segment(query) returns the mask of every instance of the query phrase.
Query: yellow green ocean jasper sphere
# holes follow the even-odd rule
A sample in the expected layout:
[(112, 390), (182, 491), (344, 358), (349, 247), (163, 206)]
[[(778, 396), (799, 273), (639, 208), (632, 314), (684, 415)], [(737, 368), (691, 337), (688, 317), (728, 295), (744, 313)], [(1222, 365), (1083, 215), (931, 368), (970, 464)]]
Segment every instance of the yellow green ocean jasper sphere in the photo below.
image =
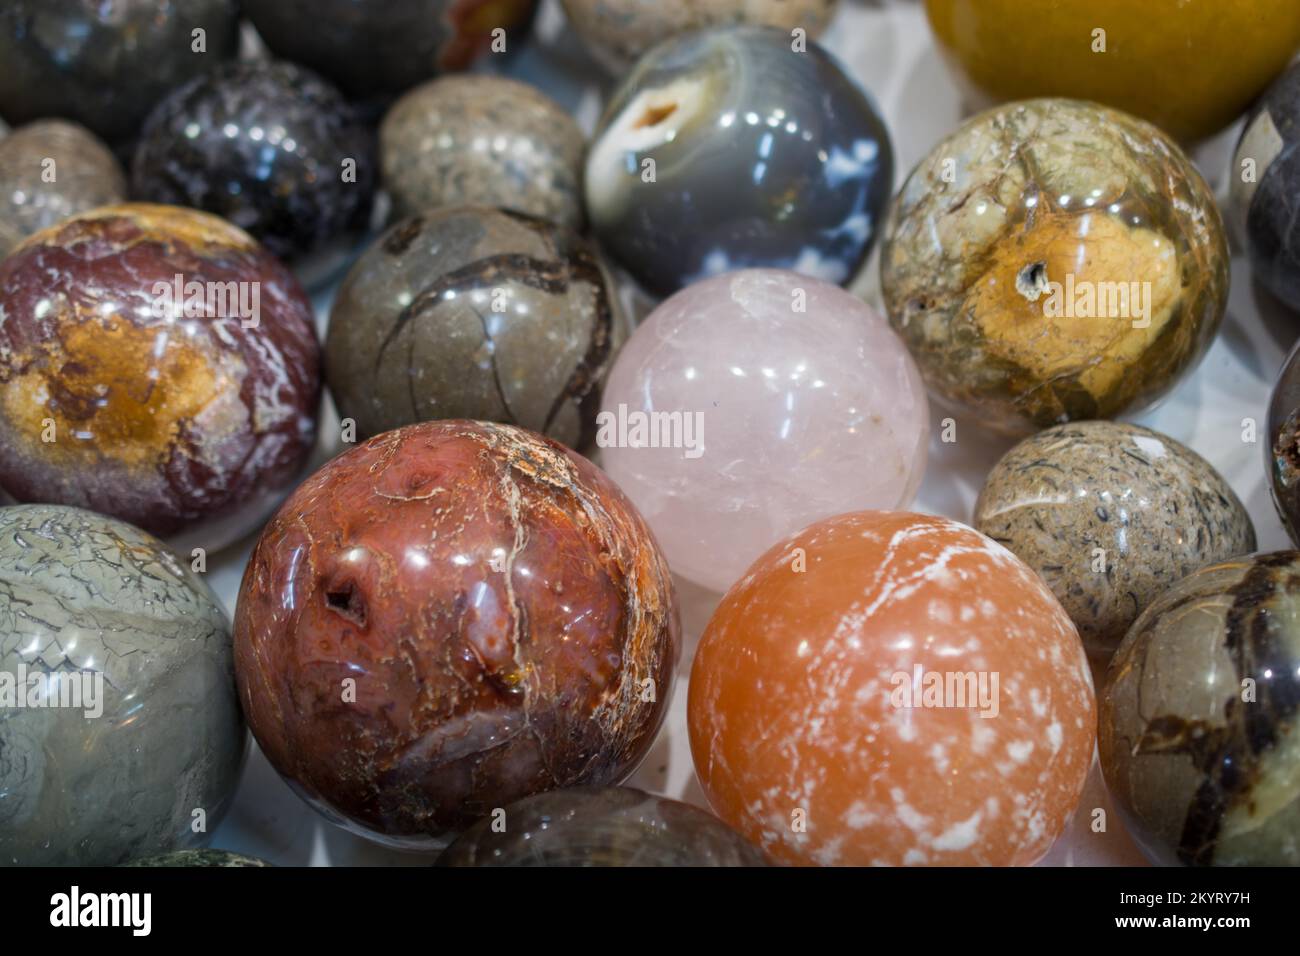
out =
[(1068, 421), (1112, 417), (1146, 407), (1165, 394), (1203, 356), (1223, 317), (1228, 291), (1228, 251), (1211, 190), (1175, 143), (1151, 124), (1116, 110), (1081, 101), (1041, 99), (1013, 103), (976, 115), (933, 149), (913, 170), (889, 212), (882, 255), (882, 287), (890, 322), (912, 351), (930, 388), (943, 402), (999, 431), (1021, 434)]

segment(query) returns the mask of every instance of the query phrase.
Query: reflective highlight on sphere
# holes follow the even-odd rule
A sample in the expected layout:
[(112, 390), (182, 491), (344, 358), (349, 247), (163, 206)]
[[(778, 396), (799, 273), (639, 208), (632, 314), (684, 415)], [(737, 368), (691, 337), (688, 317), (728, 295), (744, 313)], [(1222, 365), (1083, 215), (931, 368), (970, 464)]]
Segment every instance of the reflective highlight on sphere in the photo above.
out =
[(380, 98), (401, 92), (436, 73), (465, 70), (490, 49), (495, 29), (506, 30), (505, 54), (523, 45), (537, 0), (241, 0), (242, 12), (253, 22), (264, 42), (276, 55), (311, 68), (334, 81), (351, 97)]
[(319, 393), (319, 354), (309, 301), (288, 271), (245, 233), (214, 216), (173, 206), (125, 204), (91, 210), (32, 236), (0, 263), (0, 487), (20, 501), (70, 504), (113, 515), (159, 535), (185, 537), (172, 543), (185, 554), (195, 545), (213, 551), (236, 539), (264, 519), (288, 484), (294, 481), (314, 444)]
[(1244, 237), (1254, 277), (1291, 309), (1300, 311), (1300, 218), (1295, 215), (1295, 197), (1300, 194), (1300, 63), (1287, 70), (1270, 88), (1249, 117), (1237, 147), (1230, 178), (1230, 211)]
[[(19, 128), (0, 140), (0, 259), (21, 240), (67, 217), (100, 206), (123, 202), (126, 198), (125, 176), (115, 157), (101, 141), (81, 125), (60, 120), (40, 120)], [(55, 178), (49, 181), (52, 170)]]
[(882, 319), (859, 299), (831, 285), (779, 270), (745, 270), (697, 283), (664, 302), (638, 327), (617, 358), (605, 392), (597, 438), (607, 470), (647, 518), (676, 573), (717, 591), (725, 590), (773, 542), (814, 521), (852, 508), (906, 508), (922, 480), (928, 441), (928, 403), (916, 365)]
[[(201, 578), (158, 540), (120, 521), (71, 507), (39, 505), (0, 508), (0, 734), (0, 859), (4, 864), (106, 866), (143, 856), (201, 845), (220, 822), (234, 794), (245, 749), (246, 735), (235, 692), (229, 624), (214, 595)], [(194, 833), (195, 811), (202, 811), (207, 833)]]
[(616, 783), (631, 773), (650, 747), (664, 717), (679, 652), (679, 626), (671, 578), (647, 528), (613, 483), (585, 459), (535, 434), (510, 426), (448, 420), (416, 425), (383, 434), (333, 459), (301, 485), (263, 532), (244, 575), (235, 618), (236, 671), (245, 715), (267, 759), (309, 802), (332, 820), (370, 838), (398, 846), (427, 846), (518, 798), (547, 789)]
[(653, 294), (664, 296), (701, 278), (747, 267), (785, 268), (840, 285), (851, 280), (869, 252), (892, 188), (893, 152), (882, 120), (865, 94), (826, 51), (812, 43), (805, 52), (793, 52), (789, 33), (775, 28), (739, 27), (704, 31), (662, 43), (643, 58), (611, 97), (588, 151), (585, 180), (587, 209), (594, 231), (615, 258)]
[(781, 862), (827, 865), (1027, 865), (1042, 857), (1065, 827), (1079, 800), (1093, 756), (1096, 713), (1091, 677), (1075, 628), (1040, 578), (1006, 549), (971, 529), (944, 518), (903, 513), (855, 512), (814, 524), (769, 550), (723, 598), (700, 641), (689, 682), (688, 716), (692, 756), (703, 788), (717, 814)]
[(613, 284), (590, 243), (566, 229), (522, 214), (477, 207), (455, 207), (436, 210), (393, 226), (351, 268), (332, 305), (326, 348), (327, 379), (342, 416), (353, 419), (362, 438), (421, 420), (467, 418), (515, 424), (538, 431), (580, 450), (592, 443), (602, 384), (627, 329)]
[[(501, 866), (652, 867), (681, 866), (685, 867), (766, 866), (764, 855), (711, 814), (694, 806), (629, 788), (578, 788), (533, 795), (504, 808), (504, 814), (484, 818), (465, 831), (440, 855), (437, 865), (482, 867)], [(504, 833), (496, 830), (504, 822)]]
[[(115, 145), (131, 140), (153, 105), (176, 86), (236, 56), (239, 41), (238, 0), (114, 0), (110, 3), (81, 0), (10, 0), (0, 7), (0, 113), (13, 125), (53, 116), (78, 122)], [(204, 49), (196, 50), (195, 30), (202, 30)]]
[(562, 0), (569, 26), (577, 33), (589, 53), (613, 73), (621, 75), (641, 56), (657, 44), (674, 37), (708, 28), (743, 24), (778, 27), (790, 35), (794, 28), (801, 28), (810, 39), (819, 37), (836, 10), (837, 0), (654, 0)]
[(1055, 95), (1099, 102), (1147, 119), (1183, 142), (1207, 137), (1230, 125), (1283, 68), (1300, 45), (1300, 7), (1290, 0), (1059, 0), (1028, 9), (1024, 0), (926, 0), (927, 15), (941, 51), (961, 76), (984, 95), (1000, 101)]
[(948, 403), (996, 430), (1021, 434), (1067, 421), (1112, 417), (1144, 408), (1167, 392), (1204, 354), (1222, 321), (1228, 292), (1228, 249), (1212, 193), (1175, 143), (1147, 122), (1092, 104), (1062, 100), (1036, 100), (999, 107), (974, 117), (932, 150), (912, 172), (890, 211), (881, 263), (882, 288), (890, 321), (916, 357), (928, 385)]
[(580, 185), (586, 142), (581, 128), (564, 108), (534, 87), (506, 77), (476, 74), (444, 77), (418, 87), (401, 98), (385, 116), (379, 132), (384, 186), (393, 202), (395, 219), (450, 205), (484, 205), (524, 212), (580, 231), (585, 224)]
[(1088, 652), (1104, 660), (1112, 654), (1140, 612), (1171, 585), (1200, 567), (1255, 550), (1256, 536), (1249, 514), (1225, 479), (1204, 459), (1172, 438), (1136, 425), (1098, 421), (1057, 426), (1026, 439), (1010, 450), (991, 470), (974, 508), (974, 526), (1012, 551), (1042, 576), (1076, 624)]
[(1201, 569), (1175, 585), (1140, 616), (1112, 660), (1101, 700), (1099, 751), (1107, 785), (1137, 843), (1154, 863), (1233, 866), (1300, 866), (1300, 604), (1295, 591), (1300, 576), (1300, 552), (1284, 551), (1247, 557)]
[(277, 256), (290, 259), (318, 250), (366, 227), (377, 176), (374, 137), (337, 90), (312, 73), (290, 63), (242, 62), (227, 64), (170, 93), (150, 114), (131, 162), (132, 192), (137, 199), (187, 206), (217, 214), (245, 230)]

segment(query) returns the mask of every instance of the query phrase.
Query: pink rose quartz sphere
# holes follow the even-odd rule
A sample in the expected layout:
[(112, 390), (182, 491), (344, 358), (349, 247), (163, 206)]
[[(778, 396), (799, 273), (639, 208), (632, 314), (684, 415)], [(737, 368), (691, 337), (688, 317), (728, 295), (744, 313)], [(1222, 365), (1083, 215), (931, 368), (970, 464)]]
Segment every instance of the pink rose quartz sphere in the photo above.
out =
[(924, 385), (912, 358), (881, 316), (857, 298), (835, 286), (782, 270), (741, 270), (693, 284), (662, 303), (633, 334), (618, 356), (605, 389), (597, 436), (604, 467), (645, 516), (675, 572), (712, 590), (725, 591), (771, 544), (817, 520), (848, 511), (906, 508), (923, 478), (930, 415)]

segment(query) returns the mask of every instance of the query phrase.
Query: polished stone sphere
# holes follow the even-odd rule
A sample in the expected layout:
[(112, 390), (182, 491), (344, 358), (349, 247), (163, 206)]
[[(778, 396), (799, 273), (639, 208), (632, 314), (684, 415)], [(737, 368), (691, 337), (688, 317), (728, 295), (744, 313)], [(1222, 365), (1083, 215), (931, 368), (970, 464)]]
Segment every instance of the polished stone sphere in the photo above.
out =
[(846, 510), (906, 508), (922, 481), (929, 439), (928, 399), (913, 360), (882, 318), (859, 299), (830, 284), (777, 270), (743, 270), (697, 283), (665, 301), (640, 325), (620, 352), (606, 387), (596, 438), (605, 468), (646, 517), (675, 572), (717, 592), (725, 591), (772, 543), (812, 522)]
[(293, 787), (328, 818), (372, 839), (401, 847), (427, 847), (522, 796), (559, 787), (615, 784), (632, 772), (652, 744), (666, 712), (679, 651), (679, 624), (670, 574), (645, 524), (611, 481), (585, 459), (517, 426), (444, 420), (389, 431), (335, 458), (301, 485), (263, 532), (244, 575), (235, 617), (236, 672), (243, 708), (263, 753)]
[(258, 526), (298, 476), (315, 442), (320, 387), (319, 354), (310, 302), (287, 269), (241, 230), (214, 216), (179, 207), (132, 203), (89, 210), (28, 238), (0, 264), (0, 478), (0, 488), (17, 501), (73, 504), (120, 518), (171, 541), (185, 554), (195, 546), (215, 551)]
[(246, 734), (235, 691), (229, 621), (213, 593), (191, 566), (156, 539), (123, 522), (75, 508), (47, 505), (0, 507), (0, 789), (0, 864), (106, 866), (160, 853), (204, 846), (233, 798), (245, 750)]
[(722, 600), (702, 636), (692, 667), (688, 705), (690, 744), (698, 777), (714, 811), (779, 862), (824, 865), (1029, 865), (1045, 855), (1073, 815), (1093, 759), (1096, 716), (1092, 679), (1075, 627), (1041, 579), (1003, 546), (950, 519), (898, 512), (853, 512), (811, 525), (765, 553)]
[(591, 141), (585, 172), (586, 208), (594, 231), (614, 258), (652, 294), (663, 297), (701, 278), (749, 267), (785, 268), (839, 285), (851, 282), (872, 248), (892, 189), (893, 157), (884, 123), (870, 99), (830, 54), (814, 43), (797, 52), (788, 33), (775, 28), (735, 27), (696, 32), (664, 42), (645, 55), (614, 91)]
[(1009, 104), (975, 116), (941, 142), (914, 168), (891, 208), (881, 255), (882, 290), (890, 321), (914, 355), (931, 390), (948, 406), (993, 429), (1020, 435), (1068, 421), (1105, 418), (1141, 411), (1171, 390), (1204, 356), (1222, 321), (1227, 303), (1229, 251), (1214, 197), (1201, 176), (1173, 140), (1145, 121), (1095, 104), (1053, 98)]

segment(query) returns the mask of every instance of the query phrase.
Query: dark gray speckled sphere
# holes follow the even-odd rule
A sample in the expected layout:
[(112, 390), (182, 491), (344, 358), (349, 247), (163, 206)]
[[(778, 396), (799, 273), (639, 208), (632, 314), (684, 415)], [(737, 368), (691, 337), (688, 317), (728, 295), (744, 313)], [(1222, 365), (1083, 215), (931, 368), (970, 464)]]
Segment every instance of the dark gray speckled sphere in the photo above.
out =
[(864, 92), (829, 53), (811, 42), (804, 53), (792, 50), (790, 33), (776, 28), (732, 27), (696, 32), (664, 42), (645, 55), (612, 95), (593, 137), (585, 165), (585, 195), (592, 228), (613, 257), (655, 295), (665, 296), (701, 278), (743, 268), (784, 268), (840, 285), (850, 282), (872, 249), (892, 188), (892, 148), (882, 119)]
[[(1242, 228), (1254, 277), (1290, 308), (1300, 311), (1300, 63), (1294, 64), (1278, 78), (1252, 111), (1238, 143), (1231, 180), (1229, 208), (1238, 228)], [(1251, 176), (1246, 175), (1247, 160), (1251, 169)]]
[(709, 812), (681, 802), (626, 787), (566, 789), (538, 794), (510, 804), (501, 815), (485, 817), (463, 832), (439, 857), (437, 866), (476, 867), (513, 866), (630, 867), (688, 866), (699, 867), (768, 866), (763, 853)]
[[(46, 504), (0, 508), (0, 865), (114, 865), (134, 858), (202, 845), (220, 821), (234, 793), (245, 749), (246, 733), (236, 696), (229, 622), (206, 583), (158, 540), (128, 524), (79, 509)], [(195, 820), (202, 820), (205, 832), (195, 833)]]
[(1198, 454), (1169, 437), (1139, 426), (1107, 421), (1088, 421), (1052, 427), (1017, 444), (992, 468), (975, 506), (974, 527), (1011, 550), (1044, 578), (1076, 625), (1086, 648), (1093, 657), (1109, 658), (1139, 613), (1170, 586), (1197, 568), (1254, 550), (1257, 538), (1248, 513), (1224, 478)]
[[(114, 0), (110, 3), (87, 0), (6, 0), (0, 6), (0, 115), (15, 125), (50, 116), (75, 120), (115, 145), (131, 138), (155, 103), (176, 86), (234, 57), (238, 48), (238, 0)], [(194, 30), (203, 30), (205, 51), (195, 50)]]
[(131, 164), (131, 191), (136, 200), (192, 207), (217, 214), (251, 234), (279, 258), (293, 260), (365, 228), (370, 213), (377, 170), (374, 136), (336, 89), (311, 71), (290, 63), (242, 62), (228, 64), (175, 90), (149, 115)]
[(448, 207), (394, 225), (353, 264), (332, 305), (325, 351), (326, 379), (342, 418), (355, 420), (359, 439), (420, 421), (461, 418), (520, 425), (580, 450), (594, 442), (603, 380), (627, 332), (612, 282), (589, 243), (570, 231), (535, 217), (482, 207)]
[(215, 849), (178, 850), (170, 853), (133, 860), (123, 865), (130, 867), (170, 868), (177, 867), (237, 868), (244, 867), (268, 867), (273, 866), (269, 862), (229, 851)]

